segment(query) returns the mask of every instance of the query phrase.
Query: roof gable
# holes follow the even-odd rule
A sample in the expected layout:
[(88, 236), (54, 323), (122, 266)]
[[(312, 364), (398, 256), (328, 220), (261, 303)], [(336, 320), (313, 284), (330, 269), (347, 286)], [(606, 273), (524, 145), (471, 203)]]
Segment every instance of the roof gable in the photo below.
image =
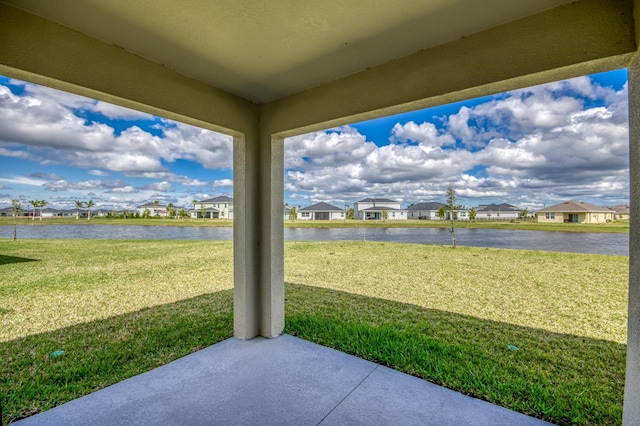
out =
[(506, 203), (497, 204), (494, 203), (486, 205), (482, 205), (477, 208), (477, 212), (492, 212), (496, 211), (505, 212), (518, 212), (521, 210), (517, 207)]
[(196, 202), (198, 203), (231, 203), (233, 202), (233, 198), (228, 196), (218, 196), (216, 197), (215, 197), (199, 201)]
[(299, 209), (302, 211), (342, 211), (344, 210), (340, 208), (329, 204), (325, 202), (321, 202)]
[(569, 200), (565, 202), (561, 203), (539, 210), (538, 213), (543, 212), (563, 212), (572, 213), (595, 212), (611, 212), (611, 210), (607, 208), (580, 201)]
[(441, 207), (446, 206), (445, 204), (437, 202), (428, 202), (424, 203), (418, 203), (414, 205), (407, 208), (407, 210), (411, 211), (422, 210), (432, 210), (436, 211), (440, 209)]
[(358, 203), (376, 202), (397, 203), (399, 202), (397, 201), (396, 201), (384, 198), (366, 198), (357, 202)]

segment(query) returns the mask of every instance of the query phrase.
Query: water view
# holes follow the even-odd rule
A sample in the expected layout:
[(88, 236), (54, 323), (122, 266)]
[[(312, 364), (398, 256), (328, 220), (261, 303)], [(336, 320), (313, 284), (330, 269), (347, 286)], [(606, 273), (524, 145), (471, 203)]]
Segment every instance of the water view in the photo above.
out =
[[(628, 255), (629, 235), (613, 233), (580, 233), (460, 228), (456, 230), (456, 241), (459, 246), (466, 246), (584, 253), (618, 255)], [(165, 240), (232, 240), (234, 230), (230, 227), (182, 227), (160, 226), (76, 225), (49, 225), (45, 226), (18, 226), (18, 238), (43, 238)], [(311, 240), (316, 241), (336, 241), (345, 240), (395, 242), (440, 245), (451, 245), (451, 235), (449, 229), (439, 228), (284, 228), (284, 240), (293, 241)], [(0, 238), (12, 238), (13, 226), (0, 226)]]

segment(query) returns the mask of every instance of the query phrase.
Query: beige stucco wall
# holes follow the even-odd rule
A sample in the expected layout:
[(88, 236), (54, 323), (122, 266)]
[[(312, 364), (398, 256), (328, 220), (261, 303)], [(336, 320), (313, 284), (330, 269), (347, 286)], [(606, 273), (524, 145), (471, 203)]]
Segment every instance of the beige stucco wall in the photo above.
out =
[[(591, 213), (578, 213), (578, 223), (587, 223), (592, 224), (605, 223), (613, 220), (613, 212), (595, 212)], [(569, 219), (569, 215), (574, 213), (554, 212), (555, 218), (553, 219), (547, 219), (545, 212), (536, 212), (537, 221), (541, 223), (563, 223), (564, 221)]]
[(563, 214), (561, 213), (554, 213), (554, 218), (552, 219), (548, 219), (547, 220), (546, 215), (543, 211), (542, 213), (538, 212), (539, 213), (536, 213), (537, 222), (544, 223), (563, 223), (564, 219), (563, 218)]

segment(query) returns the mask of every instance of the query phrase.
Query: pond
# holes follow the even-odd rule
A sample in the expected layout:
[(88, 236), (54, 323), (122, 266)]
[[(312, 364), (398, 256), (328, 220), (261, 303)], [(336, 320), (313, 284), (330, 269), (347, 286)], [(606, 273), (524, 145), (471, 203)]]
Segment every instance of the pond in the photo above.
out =
[[(461, 228), (456, 230), (456, 241), (459, 246), (468, 246), (568, 252), (620, 255), (628, 255), (629, 234), (555, 232)], [(229, 227), (192, 227), (146, 226), (92, 225), (18, 225), (18, 238), (60, 238), (83, 239), (162, 239), (185, 240), (232, 240), (233, 229)], [(345, 240), (395, 242), (441, 245), (451, 245), (451, 232), (445, 228), (284, 228), (284, 240)], [(12, 238), (13, 226), (0, 226), (0, 238)]]

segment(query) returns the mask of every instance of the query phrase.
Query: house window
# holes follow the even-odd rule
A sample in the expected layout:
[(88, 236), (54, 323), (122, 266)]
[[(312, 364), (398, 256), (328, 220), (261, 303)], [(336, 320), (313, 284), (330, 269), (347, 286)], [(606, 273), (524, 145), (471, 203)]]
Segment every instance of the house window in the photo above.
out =
[(553, 213), (546, 212), (548, 213), (545, 213), (545, 218), (548, 219), (555, 219), (555, 213), (551, 212)]
[(310, 217), (310, 212), (301, 212), (301, 217), (305, 217), (306, 218)]
[(395, 217), (395, 212), (392, 212), (392, 217)]

